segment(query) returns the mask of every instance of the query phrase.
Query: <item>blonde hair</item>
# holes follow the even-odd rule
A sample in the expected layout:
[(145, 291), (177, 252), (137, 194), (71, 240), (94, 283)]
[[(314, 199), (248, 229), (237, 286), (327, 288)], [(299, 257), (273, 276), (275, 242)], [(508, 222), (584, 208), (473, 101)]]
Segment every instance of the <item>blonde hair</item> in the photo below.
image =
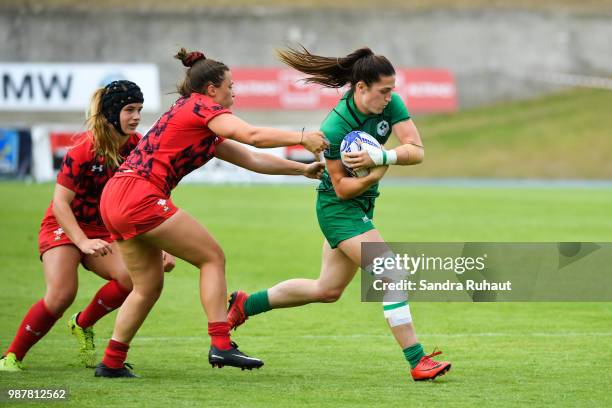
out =
[(95, 154), (105, 158), (105, 162), (109, 165), (115, 168), (121, 164), (124, 158), (119, 154), (121, 138), (118, 132), (102, 113), (102, 98), (106, 90), (105, 88), (99, 88), (92, 94), (90, 105), (87, 114), (86, 124), (88, 129), (92, 135)]

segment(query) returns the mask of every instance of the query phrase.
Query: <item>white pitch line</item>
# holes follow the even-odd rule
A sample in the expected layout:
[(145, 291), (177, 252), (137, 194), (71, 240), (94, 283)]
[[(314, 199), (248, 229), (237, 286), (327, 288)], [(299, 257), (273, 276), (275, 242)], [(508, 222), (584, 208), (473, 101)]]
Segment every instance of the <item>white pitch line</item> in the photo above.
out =
[[(547, 332), (522, 333), (482, 332), (484, 333), (419, 333), (419, 337), (433, 337), (456, 338), (479, 337), (553, 337), (557, 338), (572, 337), (612, 337), (612, 332), (571, 332), (567, 333), (557, 332), (545, 333)], [(391, 335), (382, 333), (380, 334), (358, 334), (336, 335), (296, 335), (292, 336), (288, 335), (262, 336), (257, 335), (249, 336), (244, 336), (254, 340), (261, 339), (324, 339), (339, 340), (369, 338), (386, 338)], [(134, 341), (188, 341), (207, 340), (207, 337), (196, 337), (192, 336), (184, 337), (177, 337), (152, 336), (148, 337), (136, 337)]]
[[(463, 338), (480, 337), (543, 337), (556, 338), (579, 337), (612, 337), (612, 332), (542, 332), (524, 333), (518, 332), (514, 333), (508, 332), (481, 332), (479, 333), (419, 333), (419, 337)], [(391, 334), (358, 334), (336, 335), (277, 335), (273, 336), (263, 335), (246, 335), (245, 337), (253, 340), (264, 339), (284, 339), (282, 340), (299, 339), (311, 340), (315, 339), (343, 340), (369, 338), (374, 339), (385, 338), (389, 338)], [(135, 338), (133, 342), (185, 342), (208, 341), (208, 335), (201, 336), (144, 336)], [(59, 343), (63, 343), (69, 340), (55, 339), (45, 339), (44, 342)], [(99, 336), (98, 339), (107, 339), (107, 336)]]

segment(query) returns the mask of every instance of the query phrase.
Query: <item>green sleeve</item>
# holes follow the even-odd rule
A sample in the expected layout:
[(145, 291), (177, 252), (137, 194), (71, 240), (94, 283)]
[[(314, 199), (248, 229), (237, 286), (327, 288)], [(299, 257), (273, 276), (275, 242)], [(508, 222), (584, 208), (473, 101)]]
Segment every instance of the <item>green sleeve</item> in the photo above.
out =
[(330, 143), (329, 147), (324, 152), (324, 158), (332, 160), (338, 160), (341, 158), (340, 153), (340, 146), (344, 136), (350, 132), (351, 128), (345, 122), (341, 120), (335, 112), (331, 112), (321, 125), (321, 130)]
[(392, 126), (399, 122), (410, 119), (411, 117), (402, 99), (395, 91), (392, 95), (392, 98), (389, 104), (389, 108), (391, 117), (391, 121), (390, 126)]

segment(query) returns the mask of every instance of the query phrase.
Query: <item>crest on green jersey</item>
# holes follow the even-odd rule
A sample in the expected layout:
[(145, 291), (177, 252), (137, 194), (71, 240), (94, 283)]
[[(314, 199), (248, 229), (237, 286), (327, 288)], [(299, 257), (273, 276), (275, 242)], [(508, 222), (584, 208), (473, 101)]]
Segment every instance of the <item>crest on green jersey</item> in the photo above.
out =
[(381, 120), (377, 125), (377, 134), (382, 137), (383, 136), (385, 136), (389, 130), (389, 123), (385, 120)]

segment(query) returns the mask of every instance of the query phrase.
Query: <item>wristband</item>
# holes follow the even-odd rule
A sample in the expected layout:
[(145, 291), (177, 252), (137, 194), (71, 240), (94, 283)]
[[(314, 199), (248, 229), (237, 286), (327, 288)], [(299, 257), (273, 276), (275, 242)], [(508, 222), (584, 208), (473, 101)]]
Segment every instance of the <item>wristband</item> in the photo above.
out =
[(383, 150), (383, 164), (389, 165), (393, 165), (397, 163), (397, 152), (393, 149), (387, 151)]
[(392, 165), (397, 163), (397, 152), (394, 150), (388, 150), (376, 148), (369, 147), (365, 145), (365, 149), (372, 160), (375, 166), (388, 165)]

